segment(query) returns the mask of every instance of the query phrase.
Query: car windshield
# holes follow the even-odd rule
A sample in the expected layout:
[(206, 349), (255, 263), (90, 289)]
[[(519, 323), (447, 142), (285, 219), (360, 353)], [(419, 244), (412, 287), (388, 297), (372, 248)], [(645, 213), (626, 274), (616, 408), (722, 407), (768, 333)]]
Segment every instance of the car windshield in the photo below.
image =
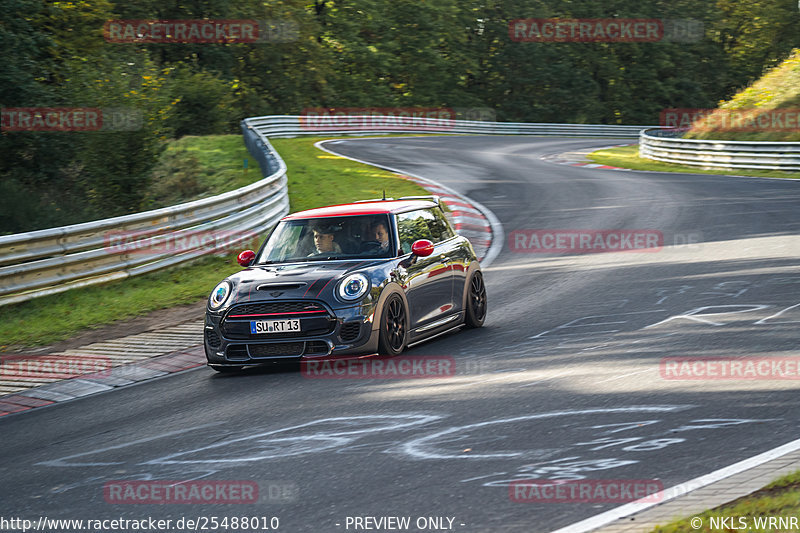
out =
[(257, 264), (302, 261), (392, 257), (395, 253), (394, 239), (388, 215), (358, 215), (281, 221), (276, 228), (263, 248), (258, 259)]

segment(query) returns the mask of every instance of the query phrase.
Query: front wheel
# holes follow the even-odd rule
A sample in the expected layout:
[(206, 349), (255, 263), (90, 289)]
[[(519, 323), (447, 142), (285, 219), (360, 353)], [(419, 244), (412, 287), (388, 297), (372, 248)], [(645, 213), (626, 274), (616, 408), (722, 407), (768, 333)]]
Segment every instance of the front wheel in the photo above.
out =
[(404, 350), (406, 343), (407, 320), (405, 306), (402, 299), (398, 295), (394, 294), (385, 302), (381, 316), (381, 321), (379, 333), (379, 341), (378, 346), (380, 355), (398, 356)]
[(477, 328), (483, 326), (487, 312), (487, 295), (481, 271), (476, 271), (470, 279), (468, 286), (467, 304), (466, 308), (465, 325), (469, 328)]

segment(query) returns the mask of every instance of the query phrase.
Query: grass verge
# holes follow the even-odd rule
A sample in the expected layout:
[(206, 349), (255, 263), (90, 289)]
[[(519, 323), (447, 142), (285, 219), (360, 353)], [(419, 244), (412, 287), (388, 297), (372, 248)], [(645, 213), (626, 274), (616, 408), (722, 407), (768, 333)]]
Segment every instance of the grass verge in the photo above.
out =
[[(205, 257), (186, 265), (99, 286), (77, 289), (12, 305), (0, 307), (0, 351), (45, 345), (71, 337), (83, 331), (140, 315), (152, 311), (203, 300), (221, 279), (239, 269), (233, 254), (223, 257)], [(391, 173), (322, 152), (312, 145), (322, 138), (274, 139), (274, 145), (288, 166), (290, 206), (293, 212), (310, 208), (362, 199), (380, 197), (385, 189), (387, 197), (426, 194), (424, 189)], [(234, 164), (241, 168), (243, 143), (240, 136), (185, 137), (183, 149), (192, 152), (205, 167), (227, 168)], [(233, 189), (242, 185), (238, 180), (224, 180), (223, 173), (209, 173), (205, 179), (218, 182), (218, 192)], [(250, 169), (251, 176), (257, 177), (258, 167)]]
[(425, 190), (410, 181), (400, 178), (389, 172), (326, 153), (314, 147), (314, 143), (327, 138), (270, 139), (270, 141), (287, 164), (290, 201), (292, 211), (299, 211), (321, 206), (348, 202), (359, 199), (380, 198), (385, 190), (388, 197), (428, 194)]
[[(653, 529), (651, 533), (682, 533), (730, 531), (767, 532), (773, 532), (777, 530), (774, 526), (757, 527), (755, 518), (784, 517), (800, 517), (800, 471), (782, 477), (760, 490), (724, 505), (686, 519), (679, 520)], [(698, 528), (692, 526), (691, 520), (702, 519), (702, 525)], [(711, 527), (718, 526), (721, 518), (727, 518), (726, 527)], [(740, 522), (740, 518), (744, 518), (744, 522)]]
[(595, 163), (635, 170), (640, 170), (720, 175), (731, 175), (795, 179), (800, 179), (800, 172), (770, 171), (763, 171), (739, 169), (733, 170), (714, 170), (691, 166), (667, 163), (640, 158), (638, 146), (623, 146), (603, 149), (590, 153), (587, 157)]
[(151, 183), (146, 193), (145, 209), (153, 209), (215, 195), (242, 187), (259, 179), (258, 166), (244, 170), (244, 160), (248, 158), (248, 166), (254, 160), (248, 153), (240, 135), (210, 135), (208, 136), (187, 136), (168, 142), (167, 147), (151, 174)]

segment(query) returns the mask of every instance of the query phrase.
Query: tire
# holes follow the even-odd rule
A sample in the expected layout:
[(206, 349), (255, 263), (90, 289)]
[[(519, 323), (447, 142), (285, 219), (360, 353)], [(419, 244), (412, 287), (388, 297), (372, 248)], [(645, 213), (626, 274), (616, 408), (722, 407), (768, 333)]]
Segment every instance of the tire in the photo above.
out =
[(244, 368), (241, 366), (228, 366), (212, 365), (208, 365), (217, 372), (227, 374), (240, 372)]
[(471, 277), (467, 285), (467, 297), (465, 319), (465, 325), (469, 328), (478, 328), (483, 326), (487, 312), (487, 299), (485, 287), (481, 271), (476, 271)]
[(398, 295), (394, 294), (388, 298), (383, 307), (379, 332), (378, 350), (380, 355), (396, 356), (402, 353), (406, 346), (407, 328), (407, 312), (403, 300)]

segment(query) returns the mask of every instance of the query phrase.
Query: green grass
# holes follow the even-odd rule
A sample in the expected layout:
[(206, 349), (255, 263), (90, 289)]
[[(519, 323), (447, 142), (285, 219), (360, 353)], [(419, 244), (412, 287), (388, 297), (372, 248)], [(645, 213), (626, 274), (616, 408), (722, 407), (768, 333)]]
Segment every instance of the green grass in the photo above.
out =
[(721, 102), (708, 121), (698, 121), (686, 135), (686, 138), (761, 141), (800, 141), (800, 133), (795, 122), (793, 127), (785, 124), (784, 132), (770, 127), (760, 131), (754, 125), (737, 131), (728, 129), (724, 126), (723, 117), (730, 119), (730, 113), (747, 123), (746, 118), (753, 118), (764, 114), (772, 125), (772, 116), (778, 116), (785, 122), (787, 114), (797, 115), (797, 109), (800, 105), (800, 49), (795, 49), (788, 58), (762, 76), (751, 85), (741, 90), (726, 102)]
[[(750, 529), (725, 529), (725, 531), (774, 532), (775, 529), (759, 529), (754, 527), (753, 517), (800, 517), (800, 471), (783, 477), (768, 485), (762, 489), (732, 502), (689, 518), (678, 520), (663, 526), (656, 527), (651, 533), (682, 533), (722, 531), (718, 528), (712, 529), (709, 525), (711, 517), (731, 517), (735, 526), (739, 526), (739, 518), (744, 516)], [(702, 518), (702, 526), (698, 528), (693, 528), (690, 521), (694, 517)]]
[(321, 206), (347, 202), (358, 199), (381, 198), (385, 189), (387, 197), (398, 197), (412, 195), (428, 194), (425, 190), (413, 183), (389, 172), (329, 154), (314, 147), (314, 143), (325, 138), (275, 139), (270, 141), (286, 163), (288, 168), (290, 201), (292, 211), (299, 211)]
[(642, 170), (721, 175), (732, 175), (796, 179), (800, 179), (800, 172), (770, 171), (746, 170), (747, 169), (725, 170), (704, 169), (699, 167), (660, 162), (639, 157), (639, 146), (623, 146), (598, 150), (588, 155), (589, 159), (596, 163), (606, 165), (637, 170)]
[[(242, 187), (260, 179), (258, 165), (248, 153), (241, 136), (237, 135), (213, 135), (204, 137), (186, 136), (169, 142), (166, 149), (152, 173), (151, 184), (146, 193), (146, 208), (151, 209), (172, 205), (191, 200), (215, 195)], [(244, 169), (244, 159), (248, 159), (248, 170)]]
[[(235, 253), (224, 257), (205, 257), (186, 265), (100, 286), (77, 289), (12, 305), (0, 307), (0, 351), (44, 345), (68, 338), (83, 331), (140, 315), (151, 311), (199, 301), (206, 298), (216, 283), (226, 276), (240, 269), (235, 260)], [(293, 212), (310, 208), (381, 196), (385, 188), (387, 197), (426, 194), (424, 189), (391, 173), (322, 152), (312, 145), (320, 138), (275, 139), (273, 144), (286, 162), (288, 168), (290, 204)], [(258, 167), (252, 158), (248, 177), (236, 176), (241, 170), (243, 144), (240, 136), (184, 137), (179, 141), (181, 148), (193, 154), (205, 169), (216, 168), (218, 172), (204, 172), (203, 180), (213, 185), (215, 193), (234, 189), (258, 177)]]

